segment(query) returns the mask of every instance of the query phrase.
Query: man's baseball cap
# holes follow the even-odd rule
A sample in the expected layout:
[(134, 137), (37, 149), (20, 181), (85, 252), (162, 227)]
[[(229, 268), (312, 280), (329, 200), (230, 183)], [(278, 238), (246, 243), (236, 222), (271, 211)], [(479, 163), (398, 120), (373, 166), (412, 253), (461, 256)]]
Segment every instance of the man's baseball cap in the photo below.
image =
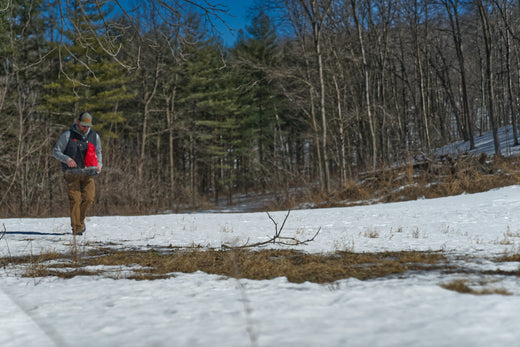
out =
[(87, 126), (91, 127), (92, 125), (92, 116), (87, 112), (82, 112), (79, 117), (79, 121), (81, 126)]

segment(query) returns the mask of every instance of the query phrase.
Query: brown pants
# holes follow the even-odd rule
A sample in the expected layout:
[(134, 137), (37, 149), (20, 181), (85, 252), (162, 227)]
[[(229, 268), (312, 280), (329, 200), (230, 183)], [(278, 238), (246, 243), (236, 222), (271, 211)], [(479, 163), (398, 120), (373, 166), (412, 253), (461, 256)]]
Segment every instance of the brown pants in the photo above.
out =
[(91, 176), (66, 173), (64, 175), (66, 181), (68, 194), (70, 205), (70, 210), (71, 226), (74, 233), (82, 231), (85, 227), (84, 221), (88, 210), (94, 201), (95, 193), (95, 187), (94, 178)]

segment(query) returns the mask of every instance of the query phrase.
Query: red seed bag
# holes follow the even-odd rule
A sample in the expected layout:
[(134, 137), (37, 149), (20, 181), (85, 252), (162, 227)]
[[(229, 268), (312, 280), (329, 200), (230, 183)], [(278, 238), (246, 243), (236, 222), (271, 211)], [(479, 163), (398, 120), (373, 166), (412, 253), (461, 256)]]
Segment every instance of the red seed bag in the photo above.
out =
[(95, 152), (95, 147), (90, 143), (88, 143), (88, 148), (87, 152), (85, 156), (85, 167), (97, 167), (98, 165), (98, 161), (97, 156)]

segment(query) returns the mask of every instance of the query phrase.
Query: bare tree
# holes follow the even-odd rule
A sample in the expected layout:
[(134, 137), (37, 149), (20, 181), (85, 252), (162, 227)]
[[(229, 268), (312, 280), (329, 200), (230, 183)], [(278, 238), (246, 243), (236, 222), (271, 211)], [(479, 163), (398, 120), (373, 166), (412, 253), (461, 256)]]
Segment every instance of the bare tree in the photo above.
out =
[(462, 47), (463, 41), (461, 30), (460, 21), (459, 10), (461, 6), (461, 2), (458, 0), (441, 0), (446, 9), (450, 24), (452, 37), (454, 44), (457, 57), (457, 61), (459, 69), (462, 98), (462, 115), (464, 127), (463, 130), (463, 138), (470, 141), (470, 148), (474, 149), (475, 147), (473, 131), (473, 122), (470, 111), (467, 88), (466, 67), (465, 59)]
[[(318, 74), (318, 89), (311, 85), (311, 98), (313, 98), (314, 90), (318, 90), (319, 100), (319, 107), (321, 118), (321, 141), (317, 141), (318, 149), (318, 158), (324, 160), (319, 160), (319, 170), (324, 173), (323, 179), (320, 180), (322, 190), (330, 192), (330, 173), (328, 153), (328, 124), (326, 108), (326, 86), (324, 73), (323, 50), (322, 43), (326, 20), (328, 19), (332, 5), (332, 0), (326, 0), (322, 1), (314, 0), (291, 0), (286, 2), (289, 12), (296, 10), (301, 7), (303, 13), (310, 24), (310, 28), (316, 62), (316, 67)], [(314, 105), (311, 104), (313, 124), (315, 129), (317, 129), (314, 114)], [(300, 34), (307, 35), (305, 31)], [(294, 19), (298, 19), (293, 16)]]
[(369, 68), (366, 54), (365, 43), (363, 38), (363, 34), (357, 0), (350, 0), (352, 10), (357, 32), (357, 36), (361, 52), (362, 69), (364, 80), (364, 93), (366, 105), (366, 109), (370, 132), (372, 155), (372, 166), (375, 170), (377, 163), (377, 146), (376, 127), (373, 112), (372, 98), (370, 88)]
[(485, 72), (488, 101), (488, 115), (492, 130), (494, 142), (495, 155), (500, 156), (501, 154), (500, 141), (498, 135), (498, 128), (495, 116), (495, 81), (493, 69), (494, 68), (493, 55), (493, 40), (492, 25), (489, 18), (487, 9), (482, 0), (475, 0), (477, 6), (481, 21), (485, 51), (486, 64), (485, 68)]

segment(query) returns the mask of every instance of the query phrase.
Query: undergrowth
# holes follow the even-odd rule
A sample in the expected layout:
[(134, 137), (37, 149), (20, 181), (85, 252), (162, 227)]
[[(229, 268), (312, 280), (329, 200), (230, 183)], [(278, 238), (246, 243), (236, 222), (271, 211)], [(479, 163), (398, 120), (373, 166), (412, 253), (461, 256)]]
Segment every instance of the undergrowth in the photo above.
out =
[(434, 198), (487, 191), (492, 189), (511, 185), (520, 184), (520, 166), (517, 157), (488, 157), (483, 154), (477, 157), (471, 156), (462, 156), (454, 158), (448, 156), (436, 161), (423, 161), (401, 166), (380, 168), (376, 170), (358, 173), (355, 177), (337, 186), (328, 194), (321, 191), (319, 187), (303, 189), (296, 189), (285, 199), (273, 199), (271, 205), (267, 206), (270, 210), (279, 209), (294, 209), (300, 206), (311, 207), (339, 207), (370, 204), (376, 202), (394, 202), (412, 200), (420, 198)]

